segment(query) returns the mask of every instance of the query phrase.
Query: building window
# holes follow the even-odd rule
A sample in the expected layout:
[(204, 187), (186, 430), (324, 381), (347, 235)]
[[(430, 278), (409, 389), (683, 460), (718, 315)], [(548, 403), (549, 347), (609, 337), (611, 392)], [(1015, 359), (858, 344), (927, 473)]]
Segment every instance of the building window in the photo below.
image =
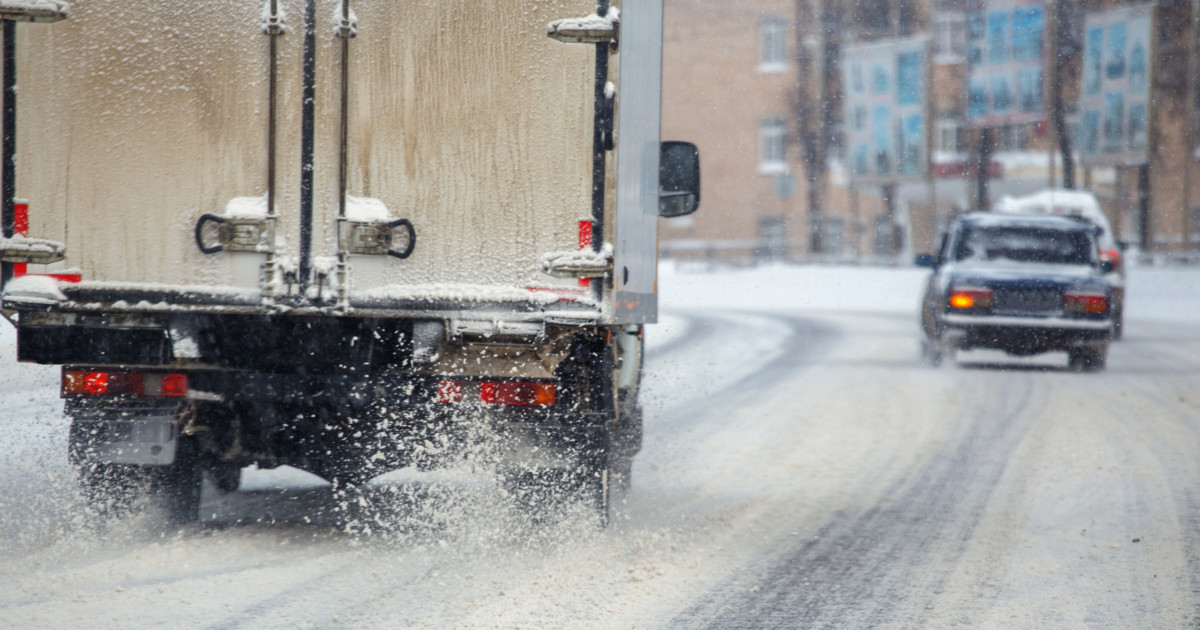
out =
[(890, 0), (865, 0), (860, 6), (860, 23), (865, 35), (884, 35), (892, 32)]
[(760, 136), (761, 158), (758, 171), (765, 174), (787, 173), (786, 152), (786, 122), (781, 118), (764, 119), (760, 124)]
[(760, 63), (758, 69), (759, 73), (781, 73), (787, 71), (787, 22), (779, 18), (771, 17), (763, 19), (760, 23)]
[(952, 12), (936, 12), (934, 20), (934, 38), (933, 42), (935, 61), (947, 63), (955, 63), (960, 61), (966, 52), (966, 20), (964, 14)]
[(959, 150), (960, 123), (955, 120), (942, 120), (937, 122), (937, 135), (936, 142), (938, 151), (952, 153), (957, 153)]

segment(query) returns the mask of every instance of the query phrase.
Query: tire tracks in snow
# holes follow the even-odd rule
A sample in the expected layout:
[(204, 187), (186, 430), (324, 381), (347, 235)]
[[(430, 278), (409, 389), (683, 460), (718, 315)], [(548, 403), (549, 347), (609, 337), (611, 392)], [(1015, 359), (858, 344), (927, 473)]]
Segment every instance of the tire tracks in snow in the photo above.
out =
[(961, 555), (1012, 455), (1029, 429), (1028, 409), (1038, 390), (1029, 373), (1016, 371), (1004, 373), (1005, 387), (965, 406), (956, 421), (954, 439), (925, 459), (923, 465), (891, 486), (880, 501), (860, 512), (841, 511), (833, 514), (810, 540), (759, 563), (750, 584), (743, 575), (713, 590), (708, 599), (686, 611), (670, 624), (676, 628), (721, 628), (803, 627), (812, 628), (879, 627), (888, 625), (902, 609), (908, 611), (913, 597), (924, 598), (941, 591), (942, 568)]

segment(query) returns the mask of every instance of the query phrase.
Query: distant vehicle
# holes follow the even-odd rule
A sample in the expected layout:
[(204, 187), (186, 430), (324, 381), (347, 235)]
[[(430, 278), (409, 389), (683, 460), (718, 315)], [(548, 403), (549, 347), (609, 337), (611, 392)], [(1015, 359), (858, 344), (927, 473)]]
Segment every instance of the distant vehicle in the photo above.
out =
[(1072, 370), (1097, 371), (1104, 369), (1112, 333), (1112, 287), (1102, 274), (1111, 271), (1111, 263), (1099, 259), (1094, 228), (1084, 223), (1063, 217), (987, 213), (971, 213), (956, 220), (944, 236), (937, 256), (919, 255), (916, 264), (933, 268), (922, 302), (923, 360), (937, 366), (947, 352), (983, 348), (1001, 350), (1015, 356), (1028, 356), (1053, 351), (1067, 351)]
[(1107, 218), (1094, 195), (1090, 192), (1065, 189), (1047, 189), (1029, 195), (1017, 197), (1005, 196), (992, 209), (997, 212), (1051, 214), (1070, 217), (1085, 221), (1099, 229), (1097, 237), (1101, 260), (1111, 263), (1112, 270), (1106, 276), (1113, 288), (1113, 317), (1114, 339), (1121, 339), (1123, 332), (1123, 301), (1126, 277), (1123, 256), (1123, 244), (1116, 240), (1115, 235)]

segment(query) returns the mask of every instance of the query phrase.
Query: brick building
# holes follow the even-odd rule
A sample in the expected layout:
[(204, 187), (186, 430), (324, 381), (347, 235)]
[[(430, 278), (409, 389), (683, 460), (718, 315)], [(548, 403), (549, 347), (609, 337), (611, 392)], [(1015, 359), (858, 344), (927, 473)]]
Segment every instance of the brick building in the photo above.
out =
[[(983, 135), (966, 122), (967, 15), (981, 0), (666, 0), (664, 63), (664, 138), (694, 140), (701, 148), (704, 173), (703, 210), (690, 220), (663, 222), (662, 247), (668, 254), (749, 260), (767, 258), (894, 259), (930, 247), (941, 225), (955, 212), (974, 208), (980, 199), (971, 172)], [(1200, 206), (1200, 176), (1184, 145), (1194, 146), (1187, 102), (1191, 0), (1158, 0), (1156, 75), (1153, 87), (1147, 210), (1140, 209), (1138, 167), (1074, 169), (1076, 184), (1097, 192), (1121, 238), (1157, 251), (1191, 250), (1200, 239), (1191, 234), (1200, 223), (1200, 212), (1183, 209)], [(929, 177), (890, 188), (852, 184), (845, 166), (841, 76), (842, 50), (853, 43), (907, 36), (927, 36), (930, 40)], [(1051, 116), (1041, 121), (991, 127), (992, 171), (1002, 175), (987, 184), (990, 199), (1063, 184), (1064, 175)], [(1059, 53), (1059, 73), (1068, 143), (1077, 135), (1082, 23), (1086, 12), (1133, 3), (1116, 0), (1060, 0), (1046, 4), (1046, 46)]]

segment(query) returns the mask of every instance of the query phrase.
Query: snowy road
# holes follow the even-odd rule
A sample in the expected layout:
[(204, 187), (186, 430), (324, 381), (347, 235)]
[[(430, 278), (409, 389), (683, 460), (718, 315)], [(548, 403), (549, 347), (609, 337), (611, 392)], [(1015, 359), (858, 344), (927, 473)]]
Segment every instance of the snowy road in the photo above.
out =
[(918, 365), (915, 314), (921, 275), (917, 271), (804, 268), (697, 274), (664, 273), (662, 298), (670, 313), (652, 332), (646, 391), (646, 443), (634, 469), (634, 489), (620, 519), (603, 533), (574, 518), (535, 527), (502, 507), (488, 478), (462, 471), (433, 475), (398, 473), (379, 480), (362, 500), (339, 496), (317, 480), (298, 473), (249, 471), (246, 489), (228, 497), (207, 496), (204, 527), (163, 537), (137, 521), (94, 524), (81, 517), (63, 458), (67, 429), (55, 397), (56, 371), (12, 364), (10, 344), (0, 364), (0, 615), (0, 628), (770, 628), (1042, 628), (1196, 627), (1200, 600), (1200, 348), (1200, 272), (1138, 270), (1131, 281), (1127, 339), (1113, 346), (1107, 372), (1070, 374), (1061, 355), (1017, 361), (998, 354), (968, 353), (960, 364), (931, 369)]

